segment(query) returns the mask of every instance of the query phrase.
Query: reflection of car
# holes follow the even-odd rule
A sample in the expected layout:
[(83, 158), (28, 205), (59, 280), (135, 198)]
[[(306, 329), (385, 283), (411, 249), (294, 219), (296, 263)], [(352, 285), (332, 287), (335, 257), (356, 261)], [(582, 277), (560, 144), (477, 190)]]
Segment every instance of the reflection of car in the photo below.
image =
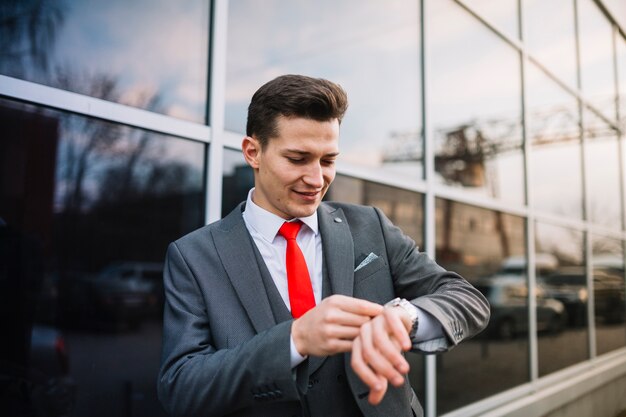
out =
[[(584, 266), (577, 267), (562, 267), (550, 275), (543, 278), (548, 294), (552, 297), (561, 301), (566, 306), (570, 319), (570, 325), (586, 325), (588, 292), (586, 277), (586, 271)], [(623, 270), (595, 267), (593, 271), (593, 281), (595, 313), (597, 317), (609, 323), (621, 322), (625, 321), (626, 308), (623, 275)]]
[[(528, 332), (528, 289), (525, 278), (518, 275), (498, 275), (481, 280), (475, 284), (476, 288), (484, 294), (491, 306), (491, 319), (486, 331), (487, 336), (496, 338), (509, 339), (514, 337), (518, 334)], [(546, 296), (545, 291), (538, 285), (536, 294), (537, 306), (537, 331), (557, 332), (562, 330), (566, 320), (566, 312), (562, 303)]]
[(37, 324), (32, 327), (30, 345), (30, 354), (27, 368), (11, 362), (6, 362), (0, 363), (0, 388), (3, 394), (1, 402), (3, 409), (7, 408), (14, 411), (21, 410), (19, 415), (48, 416), (63, 416), (70, 415), (74, 404), (75, 396), (75, 384), (69, 373), (69, 360), (65, 340), (58, 329), (44, 325)]
[(125, 262), (112, 264), (104, 269), (94, 277), (78, 277), (71, 280), (67, 283), (63, 294), (64, 302), (60, 304), (65, 308), (64, 317), (72, 321), (78, 320), (123, 322), (133, 327), (137, 327), (142, 319), (158, 312), (163, 298), (162, 275), (163, 265), (158, 263), (140, 262)]
[(607, 323), (620, 323), (626, 321), (626, 306), (623, 270), (616, 270), (595, 268), (593, 273), (594, 283), (594, 291), (595, 313), (597, 317), (601, 318)]
[(547, 294), (551, 297), (560, 301), (564, 304), (568, 315), (568, 321), (571, 326), (581, 326), (587, 324), (587, 311), (588, 291), (586, 285), (585, 271), (583, 267), (562, 267), (553, 273), (543, 277), (541, 279)]
[(162, 307), (164, 299), (163, 274), (163, 264), (154, 262), (122, 262), (115, 263), (104, 269), (99, 275), (100, 279), (109, 280), (115, 280), (125, 282), (127, 286), (131, 286), (135, 288), (147, 291), (147, 304), (144, 312), (149, 313), (162, 312)]

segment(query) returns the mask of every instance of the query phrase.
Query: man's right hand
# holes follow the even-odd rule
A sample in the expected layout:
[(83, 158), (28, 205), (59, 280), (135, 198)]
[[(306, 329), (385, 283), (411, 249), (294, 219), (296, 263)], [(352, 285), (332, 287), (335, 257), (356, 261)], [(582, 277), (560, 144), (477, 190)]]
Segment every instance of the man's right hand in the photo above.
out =
[(359, 334), (362, 325), (383, 312), (383, 306), (369, 301), (341, 295), (333, 295), (324, 299), (315, 307), (294, 321), (292, 325), (292, 335), (297, 351), (303, 356), (322, 356), (351, 351), (353, 341)]

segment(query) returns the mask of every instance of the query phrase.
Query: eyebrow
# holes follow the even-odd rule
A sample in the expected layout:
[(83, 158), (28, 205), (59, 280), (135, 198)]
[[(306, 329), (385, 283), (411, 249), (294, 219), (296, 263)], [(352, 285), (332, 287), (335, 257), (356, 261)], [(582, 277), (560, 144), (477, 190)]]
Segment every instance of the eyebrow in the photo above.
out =
[[(310, 152), (298, 150), (296, 149), (285, 149), (284, 152), (287, 153), (293, 153), (304, 156), (307, 156), (311, 154)], [(335, 157), (339, 155), (339, 152), (334, 152), (326, 154), (325, 153), (324, 157)]]

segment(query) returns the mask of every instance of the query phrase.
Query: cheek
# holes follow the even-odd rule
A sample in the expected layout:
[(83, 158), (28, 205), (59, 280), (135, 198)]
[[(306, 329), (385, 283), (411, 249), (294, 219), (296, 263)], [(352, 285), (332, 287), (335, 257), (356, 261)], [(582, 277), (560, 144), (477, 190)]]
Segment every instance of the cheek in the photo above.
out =
[(336, 175), (336, 171), (334, 169), (330, 169), (326, 171), (324, 171), (323, 176), (328, 186), (334, 179)]

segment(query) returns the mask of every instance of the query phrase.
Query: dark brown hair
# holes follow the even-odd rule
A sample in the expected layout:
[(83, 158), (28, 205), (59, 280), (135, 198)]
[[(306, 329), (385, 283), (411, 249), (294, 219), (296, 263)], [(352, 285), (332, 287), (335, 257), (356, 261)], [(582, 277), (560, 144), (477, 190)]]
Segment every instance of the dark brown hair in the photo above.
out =
[(259, 88), (252, 97), (248, 110), (246, 134), (255, 137), (264, 148), (269, 139), (278, 135), (276, 120), (278, 116), (293, 117), (299, 117), (321, 121), (327, 121), (337, 118), (340, 124), (348, 105), (347, 94), (340, 85), (324, 79), (298, 75), (282, 75), (268, 82)]

